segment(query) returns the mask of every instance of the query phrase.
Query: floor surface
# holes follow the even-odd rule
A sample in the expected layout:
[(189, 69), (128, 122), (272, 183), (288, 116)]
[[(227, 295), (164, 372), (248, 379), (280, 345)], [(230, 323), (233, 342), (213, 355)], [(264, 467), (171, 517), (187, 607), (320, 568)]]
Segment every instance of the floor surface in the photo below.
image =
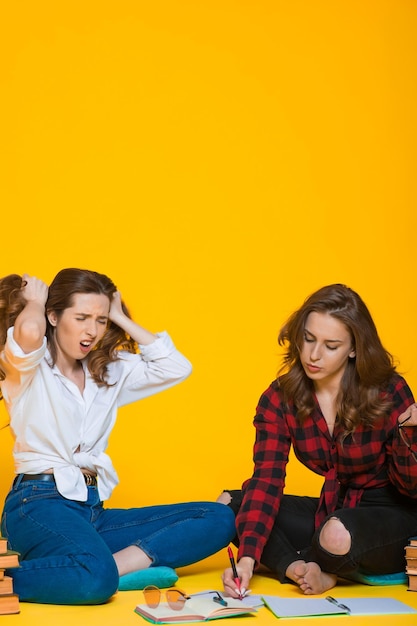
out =
[[(54, 623), (61, 626), (140, 626), (148, 623), (134, 612), (135, 605), (144, 602), (141, 591), (118, 592), (106, 605), (87, 607), (61, 606), (20, 603), (21, 612), (17, 615), (0, 616), (0, 626), (43, 626)], [(221, 589), (221, 571), (228, 565), (227, 552), (223, 551), (200, 563), (178, 570), (179, 580), (176, 586), (190, 593), (206, 590)], [(294, 626), (309, 623), (315, 626), (336, 626), (343, 624), (374, 626), (417, 626), (417, 615), (397, 616), (385, 615), (362, 617), (349, 616), (309, 618), (301, 618), (281, 619), (280, 622)], [(393, 597), (417, 609), (417, 592), (408, 592), (406, 585), (376, 587), (341, 581), (333, 591), (332, 595), (342, 597)], [(285, 597), (299, 597), (300, 593), (296, 586), (287, 584), (282, 585), (265, 573), (253, 576), (251, 587), (253, 594), (279, 595)], [(258, 626), (272, 626), (278, 619), (265, 607), (261, 607), (255, 615), (233, 618), (228, 618), (228, 622)]]

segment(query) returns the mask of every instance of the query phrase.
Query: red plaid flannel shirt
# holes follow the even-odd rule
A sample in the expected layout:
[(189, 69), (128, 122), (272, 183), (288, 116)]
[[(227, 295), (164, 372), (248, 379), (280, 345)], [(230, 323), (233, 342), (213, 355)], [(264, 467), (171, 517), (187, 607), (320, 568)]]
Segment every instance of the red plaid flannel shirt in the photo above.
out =
[[(258, 562), (277, 515), (284, 487), (287, 462), (291, 444), (298, 460), (314, 472), (325, 477), (316, 516), (316, 527), (329, 514), (335, 510), (338, 501), (340, 485), (345, 489), (343, 507), (356, 507), (360, 501), (364, 489), (383, 487), (391, 483), (403, 494), (417, 499), (417, 464), (399, 435), (397, 419), (414, 400), (410, 388), (402, 377), (395, 375), (385, 393), (392, 401), (391, 414), (381, 420), (374, 429), (359, 427), (340, 444), (340, 428), (336, 425), (331, 437), (318, 404), (302, 425), (296, 420), (294, 406), (284, 407), (281, 393), (275, 380), (261, 397), (254, 420), (256, 439), (254, 446), (254, 474), (243, 485), (244, 497), (236, 521), (240, 544), (238, 558), (249, 556)], [(417, 427), (408, 429), (409, 436), (417, 446)]]

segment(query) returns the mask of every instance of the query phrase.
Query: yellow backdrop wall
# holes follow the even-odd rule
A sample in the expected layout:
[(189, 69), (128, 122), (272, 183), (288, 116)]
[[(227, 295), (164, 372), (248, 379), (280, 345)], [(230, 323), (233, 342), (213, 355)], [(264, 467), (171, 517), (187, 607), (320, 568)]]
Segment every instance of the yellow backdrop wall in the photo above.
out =
[[(111, 504), (128, 505), (214, 497), (224, 487), (235, 488), (251, 473), (252, 419), (258, 397), (274, 377), (280, 361), (276, 335), (287, 316), (314, 289), (332, 282), (345, 282), (360, 293), (371, 309), (385, 345), (396, 357), (412, 388), (417, 389), (416, 287), (415, 280), (416, 184), (415, 167), (417, 84), (415, 71), (417, 6), (415, 0), (208, 0), (28, 1), (2, 2), (0, 23), (1, 225), (1, 274), (29, 272), (49, 282), (61, 267), (87, 267), (111, 275), (137, 320), (153, 330), (167, 329), (195, 367), (192, 376), (179, 387), (122, 410), (109, 447), (121, 480)], [(13, 475), (10, 430), (0, 431), (0, 496), (5, 495)], [(287, 490), (317, 494), (321, 480), (291, 461)]]

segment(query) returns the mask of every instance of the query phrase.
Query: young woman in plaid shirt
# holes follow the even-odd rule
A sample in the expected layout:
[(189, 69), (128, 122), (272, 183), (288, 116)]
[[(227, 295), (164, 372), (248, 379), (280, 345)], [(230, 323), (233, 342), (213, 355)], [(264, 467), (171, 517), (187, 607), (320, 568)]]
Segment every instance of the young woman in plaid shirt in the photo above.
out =
[[(404, 548), (410, 536), (417, 534), (417, 458), (413, 450), (417, 451), (417, 411), (412, 394), (405, 380), (397, 373), (391, 356), (382, 345), (370, 313), (359, 295), (344, 285), (334, 284), (314, 292), (289, 319), (279, 334), (279, 344), (286, 346), (283, 366), (278, 377), (261, 396), (255, 416), (254, 473), (239, 490), (225, 490), (218, 500), (231, 505), (236, 515), (238, 555), (237, 571), (241, 582), (240, 592), (245, 592), (255, 568), (260, 562), (274, 572), (280, 582), (295, 582), (304, 594), (320, 594), (335, 586), (338, 576), (346, 576), (358, 570), (380, 575), (405, 570)], [(291, 446), (300, 462), (325, 478), (319, 498), (283, 494), (287, 462)], [(239, 595), (230, 567), (223, 574), (224, 589), (234, 598)]]

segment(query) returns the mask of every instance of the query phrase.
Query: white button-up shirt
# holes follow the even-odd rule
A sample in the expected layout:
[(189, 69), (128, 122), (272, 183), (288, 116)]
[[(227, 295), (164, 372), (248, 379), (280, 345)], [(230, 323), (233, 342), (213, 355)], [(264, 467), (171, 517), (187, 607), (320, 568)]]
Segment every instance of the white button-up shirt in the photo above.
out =
[(110, 458), (105, 452), (111, 431), (115, 423), (118, 407), (134, 402), (168, 388), (184, 380), (191, 372), (191, 363), (176, 349), (167, 332), (159, 333), (154, 343), (140, 346), (140, 354), (132, 354), (124, 351), (118, 352), (118, 359), (107, 366), (109, 386), (98, 386), (91, 377), (85, 362), (81, 362), (85, 372), (85, 386), (83, 394), (74, 383), (63, 375), (56, 366), (50, 367), (50, 358), (45, 339), (42, 347), (28, 355), (24, 353), (14, 339), (13, 328), (9, 328), (5, 347), (0, 356), (2, 367), (6, 372), (6, 379), (1, 382), (1, 389), (11, 420), (12, 433), (15, 440), (13, 451), (16, 473), (41, 473), (52, 468), (59, 492), (66, 498), (82, 501), (87, 500), (87, 488), (80, 468), (87, 468), (97, 473), (100, 499), (107, 500), (118, 482), (118, 478)]

